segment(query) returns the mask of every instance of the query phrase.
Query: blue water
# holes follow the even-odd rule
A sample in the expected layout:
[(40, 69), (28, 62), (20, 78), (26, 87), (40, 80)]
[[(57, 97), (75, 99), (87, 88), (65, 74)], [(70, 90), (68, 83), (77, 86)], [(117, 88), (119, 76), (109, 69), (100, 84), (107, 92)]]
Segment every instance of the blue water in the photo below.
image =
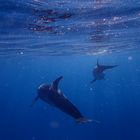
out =
[[(140, 54), (139, 46), (140, 42), (140, 2), (137, 0), (113, 0), (60, 0), (58, 1), (54, 0), (50, 1), (46, 0), (1, 0), (0, 5), (0, 93), (0, 140), (104, 140), (140, 140)], [(93, 122), (84, 124), (79, 124), (71, 117), (57, 109), (39, 100), (31, 109), (30, 105), (37, 94), (37, 89), (40, 84), (45, 83), (50, 83), (61, 74), (64, 77), (59, 86), (61, 90), (67, 97), (81, 112), (87, 118), (100, 121), (100, 123)], [(105, 72), (105, 80), (97, 81), (93, 84), (89, 84), (93, 78), (92, 71), (97, 61), (98, 58), (100, 64), (111, 65), (118, 65), (118, 67)]]

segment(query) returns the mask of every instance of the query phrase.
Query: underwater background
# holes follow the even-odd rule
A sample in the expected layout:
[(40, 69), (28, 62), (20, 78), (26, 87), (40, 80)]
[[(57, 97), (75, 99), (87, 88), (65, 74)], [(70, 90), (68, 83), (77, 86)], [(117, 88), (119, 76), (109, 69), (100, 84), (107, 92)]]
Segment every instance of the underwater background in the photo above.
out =
[[(140, 0), (49, 0), (0, 0), (0, 140), (90, 140), (140, 140), (140, 47)], [(101, 123), (92, 122), (83, 124), (76, 123), (74, 119), (56, 108), (45, 103), (40, 100), (31, 108), (30, 105), (37, 94), (37, 89), (41, 83), (50, 83), (62, 74), (63, 78), (59, 86), (60, 89), (67, 97), (82, 113), (85, 117), (93, 120), (97, 120)], [(105, 80), (100, 80), (92, 84), (89, 82), (93, 79), (92, 70), (96, 66), (97, 60), (104, 65), (119, 65), (116, 68), (106, 71)]]

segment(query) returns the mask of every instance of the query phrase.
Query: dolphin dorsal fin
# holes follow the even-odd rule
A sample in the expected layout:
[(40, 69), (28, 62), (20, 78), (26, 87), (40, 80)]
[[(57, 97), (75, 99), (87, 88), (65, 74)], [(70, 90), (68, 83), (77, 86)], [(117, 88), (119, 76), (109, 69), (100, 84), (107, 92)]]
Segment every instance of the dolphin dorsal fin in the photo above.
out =
[(58, 85), (60, 81), (63, 77), (64, 76), (61, 76), (59, 77), (53, 81), (52, 86), (52, 87), (54, 90), (58, 90)]
[(97, 67), (100, 67), (98, 59), (97, 60)]

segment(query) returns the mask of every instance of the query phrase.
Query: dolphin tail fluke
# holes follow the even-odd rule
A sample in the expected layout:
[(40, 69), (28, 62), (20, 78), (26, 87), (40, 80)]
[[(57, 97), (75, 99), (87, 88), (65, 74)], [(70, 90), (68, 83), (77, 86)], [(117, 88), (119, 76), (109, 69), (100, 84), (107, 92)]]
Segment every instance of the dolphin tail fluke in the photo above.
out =
[(80, 124), (91, 122), (93, 122), (93, 120), (82, 117), (83, 118), (80, 118), (76, 119), (76, 122)]
[(90, 83), (94, 83), (96, 80), (97, 79), (93, 79)]
[(32, 107), (33, 107), (36, 102), (39, 98), (39, 96), (37, 96), (33, 101), (31, 105), (29, 106)]
[(81, 118), (77, 119), (76, 118), (76, 122), (80, 124), (92, 122), (99, 124), (102, 123), (100, 121), (96, 120), (88, 119), (84, 117)]

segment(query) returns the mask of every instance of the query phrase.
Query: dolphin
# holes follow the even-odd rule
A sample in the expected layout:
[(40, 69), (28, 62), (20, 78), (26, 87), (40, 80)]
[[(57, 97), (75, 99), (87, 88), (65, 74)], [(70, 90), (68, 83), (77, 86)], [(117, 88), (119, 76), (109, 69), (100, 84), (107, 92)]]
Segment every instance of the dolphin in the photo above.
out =
[(92, 72), (94, 77), (94, 79), (90, 82), (93, 83), (97, 80), (105, 80), (105, 75), (104, 71), (110, 69), (117, 67), (119, 65), (109, 65), (111, 66), (105, 65), (100, 65), (97, 59), (97, 63), (95, 67)]
[(77, 123), (81, 123), (92, 122), (92, 120), (88, 119), (85, 118), (77, 108), (76, 106), (72, 104), (62, 92), (58, 89), (58, 85), (60, 81), (60, 80), (64, 77), (60, 76), (49, 85), (47, 84), (42, 84), (38, 87), (37, 91), (38, 95), (36, 97), (33, 101), (31, 105), (32, 107), (38, 99), (40, 99), (45, 102), (57, 108), (63, 112), (67, 114), (75, 119)]

